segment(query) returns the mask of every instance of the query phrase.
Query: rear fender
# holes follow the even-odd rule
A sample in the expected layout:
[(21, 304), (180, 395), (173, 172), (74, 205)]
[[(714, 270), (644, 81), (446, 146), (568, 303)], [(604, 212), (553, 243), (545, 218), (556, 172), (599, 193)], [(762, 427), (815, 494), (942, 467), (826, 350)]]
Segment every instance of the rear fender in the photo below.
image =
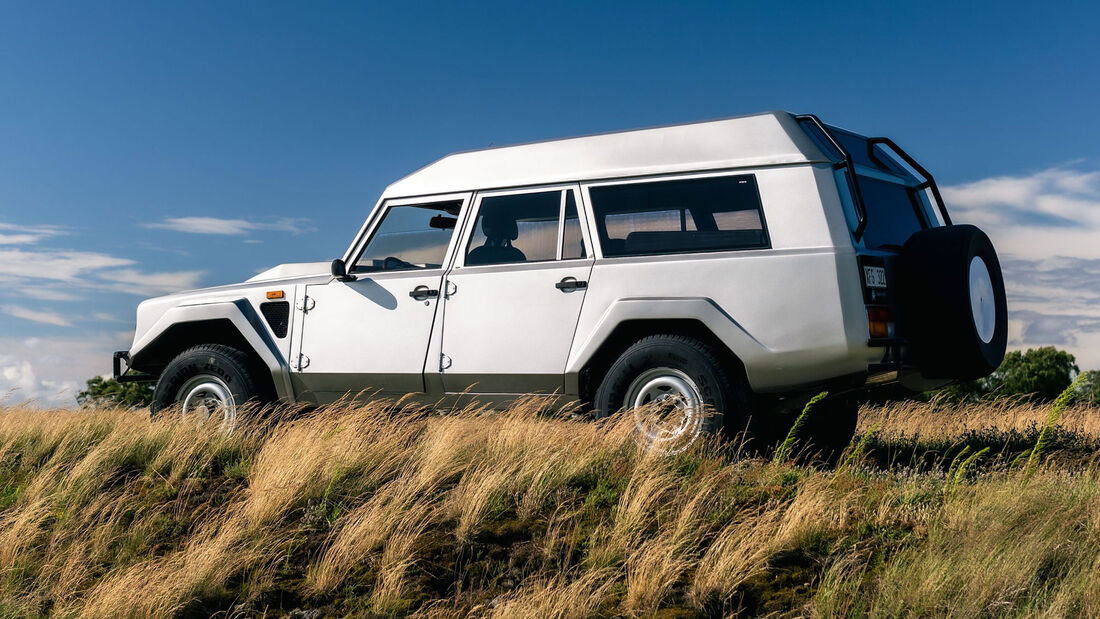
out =
[(576, 384), (578, 374), (595, 356), (602, 345), (621, 323), (636, 320), (694, 320), (700, 322), (716, 336), (744, 365), (750, 386), (754, 385), (753, 367), (759, 367), (757, 360), (765, 358), (770, 351), (749, 333), (732, 317), (720, 308), (712, 299), (704, 297), (670, 298), (639, 297), (619, 299), (612, 303), (600, 318), (595, 327), (580, 341), (574, 343), (566, 369), (567, 384)]

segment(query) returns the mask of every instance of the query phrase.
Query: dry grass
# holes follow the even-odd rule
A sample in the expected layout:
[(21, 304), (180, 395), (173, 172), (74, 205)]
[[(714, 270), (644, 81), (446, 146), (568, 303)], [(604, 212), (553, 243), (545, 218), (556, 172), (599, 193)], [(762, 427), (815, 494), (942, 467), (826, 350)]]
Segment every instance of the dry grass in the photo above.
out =
[(474, 408), (445, 414), (406, 410), (393, 403), (342, 404), (242, 428), (230, 435), (127, 411), (46, 411), (16, 407), (0, 408), (0, 616), (279, 616), (297, 608), (317, 608), (329, 615), (455, 617), (724, 616), (734, 614), (889, 616), (1100, 615), (1100, 471), (1091, 462), (1100, 442), (1100, 409), (1071, 408), (1062, 415), (1046, 461), (1027, 479), (1021, 465), (1050, 409), (1010, 400), (955, 408), (934, 404), (899, 403), (863, 410), (864, 453), (837, 469), (745, 458), (731, 447), (702, 441), (676, 457), (655, 456), (636, 447), (626, 419), (589, 423), (547, 413), (532, 399), (498, 414)]

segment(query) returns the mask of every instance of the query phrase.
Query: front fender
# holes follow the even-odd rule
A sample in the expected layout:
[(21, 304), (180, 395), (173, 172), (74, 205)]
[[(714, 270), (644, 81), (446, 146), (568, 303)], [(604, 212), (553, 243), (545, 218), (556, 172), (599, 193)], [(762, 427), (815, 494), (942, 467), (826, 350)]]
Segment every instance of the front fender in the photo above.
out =
[(130, 350), (131, 359), (138, 360), (143, 350), (151, 348), (172, 326), (185, 323), (215, 320), (229, 320), (270, 372), (278, 397), (291, 399), (293, 394), (288, 364), (270, 335), (261, 318), (248, 300), (241, 298), (228, 301), (176, 306), (164, 312), (155, 323), (136, 340)]

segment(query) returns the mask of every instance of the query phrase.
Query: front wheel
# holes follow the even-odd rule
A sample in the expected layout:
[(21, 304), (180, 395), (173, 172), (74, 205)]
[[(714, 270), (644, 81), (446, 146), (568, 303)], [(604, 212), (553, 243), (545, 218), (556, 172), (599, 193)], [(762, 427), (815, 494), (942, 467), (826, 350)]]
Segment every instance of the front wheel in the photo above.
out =
[(232, 347), (214, 344), (204, 344), (185, 350), (168, 364), (157, 383), (150, 408), (154, 416), (170, 406), (178, 405), (183, 419), (205, 424), (211, 417), (220, 420), (221, 429), (228, 431), (235, 426), (239, 407), (249, 400), (261, 399), (262, 392), (247, 354)]
[(597, 415), (602, 417), (621, 410), (628, 411), (632, 418), (638, 438), (648, 448), (667, 453), (677, 453), (685, 449), (700, 436), (721, 432), (726, 414), (733, 417), (740, 404), (739, 392), (709, 345), (690, 337), (675, 335), (653, 335), (640, 340), (624, 351), (608, 370), (598, 388), (593, 402)]

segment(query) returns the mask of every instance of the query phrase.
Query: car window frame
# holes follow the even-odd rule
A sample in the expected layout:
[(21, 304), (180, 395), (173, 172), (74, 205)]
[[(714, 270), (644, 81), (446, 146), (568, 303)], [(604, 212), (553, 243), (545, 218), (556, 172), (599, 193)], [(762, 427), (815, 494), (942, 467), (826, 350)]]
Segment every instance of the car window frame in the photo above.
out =
[[(456, 246), (456, 240), (465, 226), (465, 222), (474, 192), (462, 192), (447, 194), (383, 199), (371, 212), (344, 258), (350, 273), (357, 273), (365, 278), (391, 274), (422, 274), (446, 271), (454, 261)], [(391, 208), (406, 206), (427, 205), (450, 202), (461, 202), (455, 229), (453, 230), (440, 267), (425, 269), (405, 269), (370, 271), (354, 271), (353, 269)]]
[[(583, 198), (593, 241), (593, 250), (598, 260), (620, 260), (627, 261), (676, 258), (686, 256), (706, 256), (718, 254), (773, 250), (772, 238), (767, 221), (766, 207), (756, 170), (733, 169), (727, 170), (629, 177), (594, 181), (580, 183)], [(594, 204), (590, 195), (590, 188), (599, 187), (669, 181), (699, 180), (739, 176), (751, 177), (760, 207), (759, 213), (764, 239), (763, 245), (729, 249), (702, 250), (623, 255), (619, 256), (605, 256), (599, 237), (599, 228)]]
[[(586, 211), (578, 183), (557, 184), (505, 189), (484, 190), (475, 192), (471, 199), (469, 211), (463, 226), (462, 237), (456, 248), (452, 268), (459, 270), (498, 270), (504, 268), (526, 269), (593, 261), (595, 253), (589, 230)], [(554, 191), (560, 194), (555, 258), (549, 259), (486, 264), (466, 265), (465, 261), (475, 230), (482, 203), (485, 198), (536, 193), (548, 193)], [(562, 259), (563, 251), (565, 224), (565, 207), (567, 200), (567, 191), (572, 191), (582, 236), (588, 255), (585, 257)]]

